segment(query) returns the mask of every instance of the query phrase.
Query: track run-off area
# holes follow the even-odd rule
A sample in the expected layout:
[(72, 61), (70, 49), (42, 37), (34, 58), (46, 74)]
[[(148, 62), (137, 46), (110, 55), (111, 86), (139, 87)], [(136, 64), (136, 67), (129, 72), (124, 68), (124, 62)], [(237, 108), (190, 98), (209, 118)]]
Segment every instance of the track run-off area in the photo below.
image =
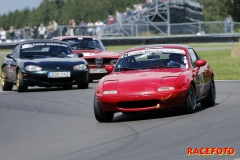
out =
[[(107, 159), (126, 160), (180, 160), (193, 159), (236, 160), (240, 158), (240, 105), (239, 101), (240, 97), (240, 81), (216, 81), (217, 100), (215, 106), (207, 108), (198, 107), (196, 113), (183, 115), (176, 110), (169, 110), (128, 114), (116, 113), (112, 123), (100, 123), (95, 120), (93, 109), (93, 100), (95, 88), (98, 82), (97, 80), (90, 84), (88, 89), (80, 90), (75, 86), (70, 90), (65, 90), (61, 88), (49, 88), (29, 87), (29, 92), (18, 93), (14, 87), (13, 91), (3, 92), (0, 88), (0, 160), (81, 160), (96, 159), (103, 160)], [(187, 148), (227, 148), (235, 148), (235, 155), (212, 155), (208, 156), (204, 155), (187, 155)]]

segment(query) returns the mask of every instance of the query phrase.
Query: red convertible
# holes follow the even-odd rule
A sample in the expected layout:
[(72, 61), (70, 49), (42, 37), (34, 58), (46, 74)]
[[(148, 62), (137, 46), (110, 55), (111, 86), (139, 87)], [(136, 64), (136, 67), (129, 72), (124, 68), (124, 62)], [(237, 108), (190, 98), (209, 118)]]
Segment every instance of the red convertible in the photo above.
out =
[(172, 108), (180, 109), (186, 113), (192, 113), (195, 111), (197, 103), (201, 103), (202, 106), (215, 106), (216, 92), (214, 78), (214, 74), (206, 60), (201, 59), (194, 50), (192, 47), (181, 45), (163, 44), (165, 45), (153, 45), (143, 46), (127, 50), (120, 57), (116, 65), (114, 66), (108, 65), (104, 68), (111, 73), (101, 79), (96, 88), (94, 99), (94, 111), (96, 119), (101, 122), (107, 122), (112, 121), (115, 112), (121, 112), (125, 113), (134, 112), (152, 111), (157, 110)]
[(120, 55), (119, 53), (107, 51), (100, 40), (94, 37), (88, 36), (64, 36), (60, 37), (55, 37), (51, 40), (59, 40), (67, 42), (72, 48), (73, 49), (75, 54), (83, 53), (83, 58), (88, 62), (89, 68), (89, 82), (100, 79), (104, 76), (108, 74), (108, 73), (105, 69), (106, 64), (107, 65), (114, 65), (117, 61)]

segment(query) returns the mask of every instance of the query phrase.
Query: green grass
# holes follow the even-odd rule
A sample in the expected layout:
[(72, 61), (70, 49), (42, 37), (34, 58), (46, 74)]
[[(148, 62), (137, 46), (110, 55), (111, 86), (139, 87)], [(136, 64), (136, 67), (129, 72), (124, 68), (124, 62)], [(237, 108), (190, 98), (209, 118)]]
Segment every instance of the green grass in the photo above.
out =
[(232, 57), (230, 53), (230, 50), (216, 50), (212, 51), (199, 51), (197, 52), (201, 59), (205, 59), (210, 65), (213, 71), (215, 76), (215, 80), (240, 80), (240, 66), (239, 68), (240, 60), (240, 56), (236, 57)]
[(12, 53), (12, 49), (0, 49), (0, 53)]
[[(231, 47), (236, 43), (187, 43), (189, 44), (185, 44), (194, 48), (200, 48), (215, 47)], [(140, 44), (138, 45), (133, 45), (117, 46), (107, 46), (107, 49), (110, 50), (115, 50), (122, 51), (135, 47), (140, 46), (145, 44)]]

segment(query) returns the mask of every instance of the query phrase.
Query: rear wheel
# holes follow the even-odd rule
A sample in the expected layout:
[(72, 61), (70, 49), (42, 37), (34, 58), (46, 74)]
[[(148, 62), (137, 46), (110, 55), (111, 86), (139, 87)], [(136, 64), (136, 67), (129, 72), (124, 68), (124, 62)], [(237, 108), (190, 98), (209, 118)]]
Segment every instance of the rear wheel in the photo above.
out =
[(111, 122), (114, 116), (114, 112), (105, 111), (101, 110), (101, 109), (98, 104), (97, 99), (95, 94), (94, 99), (94, 109), (95, 119), (96, 117), (97, 121), (102, 122)]
[(23, 80), (23, 78), (22, 74), (20, 70), (18, 70), (17, 75), (16, 83), (17, 87), (17, 91), (20, 92), (24, 92), (28, 90), (28, 86), (26, 85), (25, 84)]
[(196, 100), (195, 91), (193, 85), (190, 85), (188, 92), (188, 95), (183, 106), (182, 107), (182, 111), (183, 109), (184, 113), (191, 113), (195, 112), (196, 104)]
[(2, 71), (1, 76), (1, 82), (2, 90), (5, 91), (11, 91), (13, 87), (13, 85), (8, 82), (7, 83), (6, 77), (6, 73), (5, 75), (4, 71)]
[(82, 82), (81, 84), (81, 81), (78, 85), (78, 89), (87, 89), (89, 85), (89, 83), (87, 82)]
[(201, 102), (201, 106), (203, 107), (214, 106), (215, 104), (216, 96), (216, 92), (215, 83), (213, 79), (210, 84), (210, 86), (207, 97), (204, 101)]

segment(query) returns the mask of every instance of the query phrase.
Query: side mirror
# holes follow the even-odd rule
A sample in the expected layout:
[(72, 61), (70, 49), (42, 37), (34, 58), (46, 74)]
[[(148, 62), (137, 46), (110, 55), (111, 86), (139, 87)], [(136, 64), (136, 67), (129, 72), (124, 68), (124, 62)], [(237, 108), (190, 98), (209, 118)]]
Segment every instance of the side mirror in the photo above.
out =
[(113, 65), (107, 65), (106, 64), (105, 69), (110, 73), (113, 71), (114, 67)]
[(82, 53), (77, 53), (77, 57), (80, 58), (84, 56)]
[(206, 60), (197, 60), (196, 62), (196, 66), (199, 67), (204, 66), (206, 64)]
[(6, 58), (13, 59), (13, 54), (8, 54), (7, 53)]

